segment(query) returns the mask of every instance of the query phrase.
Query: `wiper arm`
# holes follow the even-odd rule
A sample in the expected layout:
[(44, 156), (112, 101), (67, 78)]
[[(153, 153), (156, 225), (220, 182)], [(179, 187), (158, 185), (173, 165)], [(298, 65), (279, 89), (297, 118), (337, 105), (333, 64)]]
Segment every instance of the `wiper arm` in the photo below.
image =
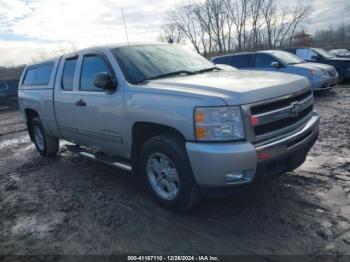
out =
[(168, 77), (170, 76), (174, 76), (182, 74), (186, 74), (188, 75), (195, 74), (196, 72), (184, 70), (181, 70), (173, 72), (170, 73), (162, 74), (147, 78), (147, 79), (144, 80), (146, 81), (156, 79)]
[(222, 70), (220, 68), (216, 67), (212, 67), (210, 68), (203, 69), (195, 72), (198, 73), (202, 73), (211, 71), (216, 70)]

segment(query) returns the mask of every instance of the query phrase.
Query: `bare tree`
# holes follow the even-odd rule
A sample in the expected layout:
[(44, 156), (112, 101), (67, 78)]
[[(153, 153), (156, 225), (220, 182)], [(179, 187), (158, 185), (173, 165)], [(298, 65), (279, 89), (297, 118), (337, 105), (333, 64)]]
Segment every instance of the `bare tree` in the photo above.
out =
[(198, 34), (199, 28), (198, 22), (195, 15), (195, 7), (193, 3), (189, 2), (188, 1), (186, 5), (178, 6), (173, 10), (169, 13), (170, 22), (176, 25), (181, 32), (186, 36), (198, 53), (200, 53), (200, 50), (201, 40)]
[(161, 31), (159, 36), (159, 40), (162, 42), (175, 43), (179, 44), (183, 42), (184, 38), (183, 33), (175, 23), (166, 23), (168, 24), (164, 24), (161, 28)]
[(238, 46), (237, 50), (241, 50), (245, 48), (246, 36), (246, 27), (247, 21), (249, 14), (248, 6), (249, 6), (251, 0), (239, 0), (233, 1), (231, 0), (227, 0), (227, 3), (228, 11), (235, 27)]
[(199, 23), (200, 28), (203, 35), (202, 39), (202, 43), (204, 50), (204, 54), (209, 53), (212, 51), (213, 44), (212, 23), (212, 18), (210, 9), (206, 2), (205, 2), (201, 4), (198, 4), (196, 8), (194, 9), (196, 17)]
[(210, 16), (211, 16), (210, 22), (212, 37), (213, 40), (217, 45), (220, 52), (225, 52), (226, 50), (225, 33), (225, 27), (226, 15), (224, 5), (224, 1), (222, 0), (207, 0), (205, 3), (206, 6)]
[(274, 0), (206, 0), (199, 3), (190, 1), (178, 6), (170, 12), (168, 19), (173, 28), (166, 34), (169, 41), (174, 41), (174, 32), (181, 32), (184, 37), (189, 40), (197, 51), (205, 54), (213, 52), (217, 52), (221, 53), (233, 50), (238, 50), (264, 48), (271, 48), (291, 44), (294, 38), (295, 33), (299, 31), (305, 20), (310, 13), (310, 6), (300, 3), (294, 7), (282, 5), (280, 1)]
[(254, 49), (258, 48), (259, 44), (259, 37), (260, 29), (262, 25), (261, 23), (262, 19), (262, 14), (261, 10), (264, 0), (255, 0), (250, 2), (250, 6), (249, 6), (251, 14), (250, 16), (251, 30), (249, 41), (252, 49)]
[(316, 31), (313, 38), (313, 45), (322, 47), (328, 49), (341, 49), (346, 48), (350, 46), (350, 23), (348, 24), (341, 24), (337, 26), (331, 26), (327, 29)]
[(293, 38), (298, 27), (301, 23), (303, 23), (306, 18), (307, 17), (308, 17), (312, 9), (310, 5), (304, 5), (299, 2), (299, 4), (295, 6), (294, 10), (292, 10), (292, 14), (291, 27), (291, 32), (289, 38), (289, 45), (291, 45)]

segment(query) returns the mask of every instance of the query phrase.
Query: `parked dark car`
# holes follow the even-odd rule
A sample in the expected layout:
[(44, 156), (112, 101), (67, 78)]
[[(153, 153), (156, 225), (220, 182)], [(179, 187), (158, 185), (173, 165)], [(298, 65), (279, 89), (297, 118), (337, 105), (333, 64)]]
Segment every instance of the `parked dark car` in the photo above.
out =
[(210, 60), (216, 64), (225, 64), (233, 66), (239, 69), (255, 70), (262, 71), (269, 71), (292, 74), (304, 76), (304, 77), (308, 78), (314, 91), (322, 91), (329, 90), (338, 84), (338, 75), (336, 70), (333, 66), (317, 63), (309, 63), (288, 52), (279, 50), (266, 50), (266, 51), (232, 54), (214, 57)]
[(337, 70), (339, 75), (339, 82), (344, 82), (344, 80), (349, 80), (350, 78), (350, 58), (343, 58), (337, 57), (329, 52), (321, 48), (319, 48), (299, 47), (301, 48), (288, 48), (283, 50), (288, 51), (307, 61), (326, 64), (334, 66)]
[(18, 101), (17, 97), (18, 93), (18, 88), (19, 80), (14, 79), (16, 80), (0, 80), (0, 105), (3, 106), (7, 106), (11, 108), (17, 108), (18, 106)]

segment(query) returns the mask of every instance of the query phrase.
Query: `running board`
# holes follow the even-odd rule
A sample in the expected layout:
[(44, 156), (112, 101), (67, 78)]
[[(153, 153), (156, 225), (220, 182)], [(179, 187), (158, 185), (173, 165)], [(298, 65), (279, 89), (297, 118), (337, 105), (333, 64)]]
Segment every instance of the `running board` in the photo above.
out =
[(119, 158), (106, 155), (100, 152), (95, 153), (95, 154), (84, 149), (79, 146), (73, 145), (67, 145), (66, 148), (73, 153), (79, 154), (80, 155), (100, 162), (105, 164), (125, 170), (129, 172), (132, 172), (132, 168), (130, 164), (126, 161)]

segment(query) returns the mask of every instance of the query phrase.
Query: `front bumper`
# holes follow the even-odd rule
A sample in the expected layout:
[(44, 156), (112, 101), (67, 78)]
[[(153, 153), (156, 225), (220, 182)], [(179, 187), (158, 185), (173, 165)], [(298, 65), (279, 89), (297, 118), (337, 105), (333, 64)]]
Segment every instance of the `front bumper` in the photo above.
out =
[[(186, 145), (187, 152), (197, 184), (201, 187), (228, 187), (234, 185), (242, 185), (271, 178), (295, 169), (304, 162), (308, 152), (317, 139), (318, 134), (320, 117), (315, 111), (308, 122), (298, 130), (286, 136), (279, 139), (261, 144), (254, 145), (248, 142), (232, 143), (197, 143), (187, 142)], [(228, 182), (227, 177), (231, 175), (242, 174), (242, 178)]]
[(315, 91), (328, 91), (330, 90), (337, 85), (339, 80), (338, 76), (334, 76), (336, 77), (330, 77), (318, 80), (312, 81), (312, 89)]

